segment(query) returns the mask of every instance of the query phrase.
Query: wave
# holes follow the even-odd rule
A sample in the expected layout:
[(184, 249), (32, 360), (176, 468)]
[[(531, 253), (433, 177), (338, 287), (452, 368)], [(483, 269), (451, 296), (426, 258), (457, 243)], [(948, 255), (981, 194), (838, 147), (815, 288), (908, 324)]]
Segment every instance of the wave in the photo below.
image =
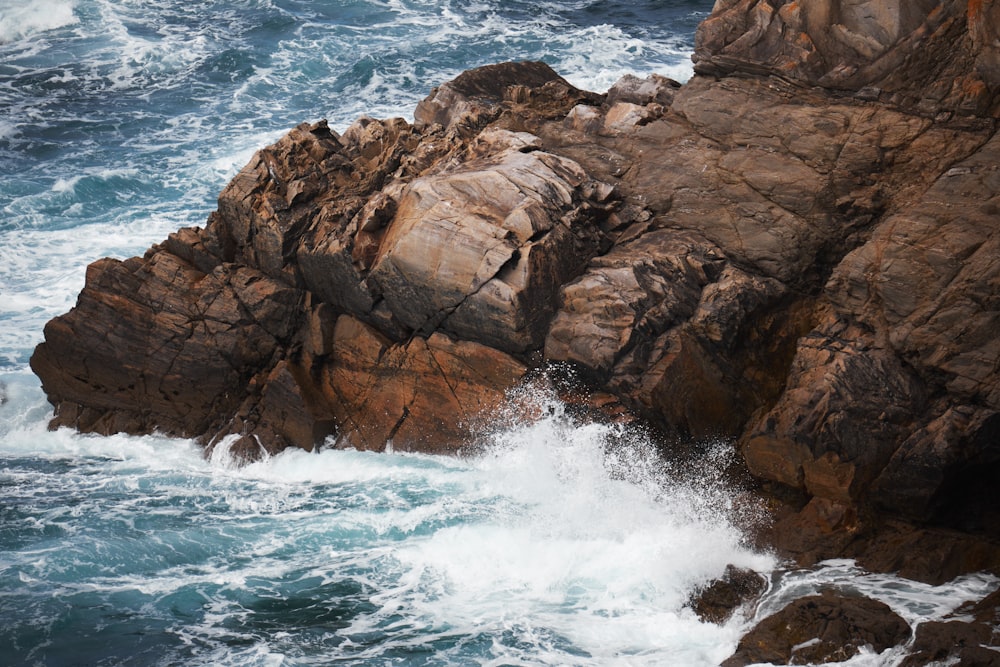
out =
[[(51, 433), (29, 423), (0, 437), (1, 479), (9, 511), (4, 523), (6, 556), (1, 568), (0, 639), (18, 647), (34, 636), (36, 659), (54, 661), (83, 628), (96, 626), (100, 647), (80, 647), (82, 661), (99, 656), (113, 663), (139, 623), (160, 655), (189, 664), (247, 664), (266, 656), (298, 664), (367, 664), (409, 656), (421, 664), (716, 665), (735, 645), (740, 627), (702, 624), (685, 605), (689, 594), (733, 563), (767, 571), (775, 561), (743, 547), (729, 492), (703, 474), (665, 475), (647, 439), (621, 428), (576, 422), (551, 396), (537, 396), (543, 417), (535, 421), (500, 422), (481, 440), (477, 455), (460, 458), (329, 450), (313, 453), (292, 450), (242, 468), (203, 459), (192, 443), (157, 437), (89, 437), (62, 430)], [(79, 620), (61, 635), (44, 629), (66, 612)], [(16, 606), (25, 612), (16, 618), (2, 611)], [(25, 404), (15, 389), (13, 403)]]
[(78, 20), (74, 13), (75, 2), (67, 0), (7, 0), (0, 9), (0, 44), (14, 42), (44, 32), (76, 24)]

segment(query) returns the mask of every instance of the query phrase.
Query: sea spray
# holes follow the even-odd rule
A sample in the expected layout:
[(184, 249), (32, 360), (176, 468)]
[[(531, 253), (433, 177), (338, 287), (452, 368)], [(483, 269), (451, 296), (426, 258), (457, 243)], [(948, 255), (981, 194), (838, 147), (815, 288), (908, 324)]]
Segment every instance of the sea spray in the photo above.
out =
[(773, 560), (747, 551), (724, 503), (688, 482), (663, 478), (639, 439), (628, 439), (620, 427), (577, 421), (552, 396), (543, 396), (542, 416), (497, 426), (472, 456), (454, 458), (332, 450), (291, 451), (244, 466), (204, 460), (192, 443), (155, 437), (114, 436), (107, 438), (33, 430), (6, 434), (2, 482), (8, 499), (2, 605), (2, 641), (18, 647), (17, 658), (57, 663), (79, 642), (82, 660), (122, 662), (130, 651), (188, 664), (330, 664), (374, 664), (405, 658), (409, 664), (715, 665), (736, 644), (737, 628), (702, 624), (685, 605), (693, 590), (721, 573), (728, 563), (768, 570)]

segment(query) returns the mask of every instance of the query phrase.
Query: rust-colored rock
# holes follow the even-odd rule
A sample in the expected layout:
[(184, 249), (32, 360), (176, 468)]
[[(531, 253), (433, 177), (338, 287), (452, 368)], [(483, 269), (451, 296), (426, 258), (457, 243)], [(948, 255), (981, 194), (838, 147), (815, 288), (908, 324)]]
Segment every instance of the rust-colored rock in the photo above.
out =
[(321, 383), (332, 413), (339, 425), (338, 444), (363, 449), (383, 450), (388, 446), (401, 450), (417, 450), (435, 452), (453, 452), (470, 445), (469, 438), (482, 428), (484, 419), (503, 402), (506, 389), (515, 385), (525, 373), (525, 367), (506, 354), (477, 343), (452, 340), (437, 332), (427, 339), (416, 337), (404, 345), (394, 344), (363, 323), (345, 315), (338, 320), (334, 329), (330, 359), (321, 369)]

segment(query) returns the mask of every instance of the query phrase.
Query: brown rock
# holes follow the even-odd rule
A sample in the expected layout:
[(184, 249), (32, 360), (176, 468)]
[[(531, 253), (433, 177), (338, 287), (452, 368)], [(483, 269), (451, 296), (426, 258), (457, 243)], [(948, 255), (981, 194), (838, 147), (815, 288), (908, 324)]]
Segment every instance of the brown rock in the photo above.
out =
[(757, 662), (780, 664), (812, 664), (844, 661), (857, 654), (859, 648), (867, 646), (880, 653), (907, 640), (912, 632), (906, 622), (883, 603), (862, 597), (842, 597), (828, 591), (822, 594), (796, 600), (777, 613), (764, 619), (741, 640), (734, 655), (722, 663), (723, 667), (739, 667)]
[(322, 371), (322, 382), (331, 410), (340, 426), (337, 436), (339, 446), (381, 450), (390, 445), (400, 450), (409, 449), (437, 452), (455, 451), (469, 444), (483, 417), (501, 405), (507, 392), (524, 376), (525, 367), (506, 355), (483, 345), (452, 340), (441, 334), (434, 334), (429, 339), (415, 338), (405, 345), (394, 345), (371, 328), (348, 316), (341, 316), (333, 333), (333, 353)]
[(864, 540), (858, 541), (842, 551), (844, 555), (856, 558), (860, 565), (871, 571), (895, 572), (904, 577), (935, 585), (942, 585), (965, 573), (981, 571), (1000, 571), (1000, 546), (995, 539), (988, 536), (982, 537), (949, 529), (935, 528), (919, 528), (894, 520), (888, 520)]
[(427, 128), (437, 124), (447, 129), (466, 127), (473, 132), (483, 127), (499, 115), (504, 101), (524, 101), (535, 91), (546, 89), (549, 96), (596, 98), (574, 88), (547, 65), (541, 62), (521, 62), (489, 65), (464, 72), (455, 79), (433, 89), (428, 97), (419, 103), (414, 114), (416, 128)]
[(767, 530), (766, 543), (774, 546), (784, 555), (791, 557), (801, 566), (806, 567), (826, 559), (846, 556), (851, 553), (850, 548), (863, 536), (861, 523), (854, 505), (815, 496), (799, 511), (781, 517)]
[(848, 91), (867, 99), (881, 99), (931, 116), (944, 110), (976, 114), (996, 113), (999, 84), (997, 61), (999, 47), (988, 38), (990, 19), (996, 17), (997, 7), (993, 2), (870, 0), (818, 0), (810, 2), (772, 3), (761, 0), (727, 0), (718, 3), (711, 17), (700, 25), (696, 34), (695, 72), (717, 76), (732, 73), (771, 74), (806, 84)]
[(739, 607), (757, 600), (767, 587), (767, 581), (760, 575), (750, 570), (728, 565), (722, 578), (714, 581), (695, 596), (692, 601), (692, 608), (702, 621), (720, 624), (728, 620)]
[(600, 202), (588, 200), (587, 194), (604, 192), (575, 162), (541, 151), (521, 152), (521, 146), (530, 146), (532, 138), (500, 130), (489, 136), (491, 158), (416, 180), (403, 190), (394, 219), (383, 236), (370, 279), (396, 320), (416, 332), (426, 334), (440, 328), (460, 338), (474, 338), (505, 351), (522, 352), (540, 346), (554, 306), (557, 288), (582, 270), (583, 263), (598, 251), (601, 238), (590, 211), (599, 211)]
[(654, 104), (669, 107), (673, 100), (675, 93), (682, 86), (678, 82), (658, 74), (654, 73), (643, 79), (627, 73), (607, 91), (606, 104), (610, 106), (619, 102), (623, 102), (643, 106)]
[[(788, 386), (775, 407), (759, 419), (744, 441), (743, 451), (751, 471), (760, 476), (808, 490), (810, 494), (838, 501), (852, 499), (865, 490), (888, 462), (909, 431), (911, 422), (926, 406), (926, 388), (892, 351), (883, 349), (861, 329), (850, 330), (828, 318), (825, 335), (818, 330), (801, 340), (788, 379)], [(785, 449), (794, 453), (787, 464), (775, 463)]]
[(968, 667), (975, 665), (1000, 665), (1000, 652), (987, 647), (995, 644), (998, 634), (993, 626), (982, 623), (968, 623), (960, 621), (928, 621), (917, 626), (911, 654), (901, 663), (901, 667), (917, 667), (933, 663), (950, 663), (957, 658), (958, 664)]
[(303, 294), (250, 268), (220, 266), (206, 275), (167, 250), (152, 250), (145, 260), (101, 260), (88, 267), (88, 283), (71, 312), (48, 323), (45, 341), (33, 355), (32, 365), (57, 409), (55, 424), (101, 433), (162, 431), (176, 435), (197, 436), (213, 433), (231, 418), (243, 397), (239, 391), (253, 375), (268, 366), (295, 327)]

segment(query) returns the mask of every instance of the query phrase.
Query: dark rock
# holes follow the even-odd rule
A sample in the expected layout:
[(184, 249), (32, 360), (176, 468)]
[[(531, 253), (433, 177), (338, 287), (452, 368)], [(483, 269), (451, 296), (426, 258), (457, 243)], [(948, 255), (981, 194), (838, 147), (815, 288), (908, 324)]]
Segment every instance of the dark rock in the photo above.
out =
[(806, 597), (793, 602), (777, 613), (764, 619), (741, 640), (734, 655), (722, 663), (723, 667), (740, 667), (758, 662), (778, 664), (812, 664), (844, 661), (857, 654), (860, 647), (869, 647), (878, 653), (905, 642), (912, 632), (906, 622), (883, 603), (863, 597), (843, 597), (828, 591), (820, 595)]
[(692, 601), (692, 608), (702, 621), (720, 624), (728, 620), (738, 608), (758, 600), (767, 587), (767, 582), (762, 576), (751, 570), (739, 568), (729, 564), (722, 578), (714, 581), (696, 595)]
[[(928, 621), (917, 626), (911, 654), (901, 663), (901, 667), (916, 667), (936, 662), (942, 663), (958, 657), (961, 665), (981, 664), (992, 665), (1000, 664), (1000, 652), (989, 650), (985, 653), (980, 653), (983, 644), (991, 644), (994, 636), (993, 628), (984, 624), (972, 624), (959, 621), (940, 622)], [(988, 658), (993, 661), (981, 662), (982, 658)]]

